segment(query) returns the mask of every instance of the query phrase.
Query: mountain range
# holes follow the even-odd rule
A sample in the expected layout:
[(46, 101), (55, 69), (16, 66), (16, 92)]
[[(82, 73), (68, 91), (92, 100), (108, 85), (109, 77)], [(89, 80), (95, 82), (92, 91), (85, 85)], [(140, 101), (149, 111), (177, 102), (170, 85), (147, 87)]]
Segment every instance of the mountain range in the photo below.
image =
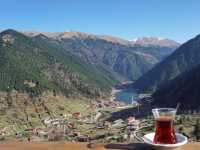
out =
[(156, 46), (165, 47), (176, 48), (181, 45), (180, 44), (180, 43), (170, 39), (158, 37), (146, 37), (138, 38), (131, 40), (126, 40), (121, 38), (108, 35), (96, 35), (83, 32), (74, 31), (66, 32), (48, 32), (30, 31), (18, 31), (28, 36), (33, 37), (37, 35), (42, 34), (50, 38), (58, 39), (67, 38), (79, 38), (86, 39), (84, 38), (100, 39), (105, 40), (109, 42), (117, 43), (119, 44), (132, 46), (136, 45), (147, 46)]
[(200, 35), (199, 35), (194, 38), (188, 41), (182, 45), (170, 55), (165, 59), (159, 63), (149, 71), (139, 78), (133, 85), (133, 87), (142, 91), (155, 91), (161, 87), (162, 85), (175, 78), (179, 75), (194, 68), (195, 67), (200, 64)]
[(163, 40), (169, 45), (162, 45), (163, 39), (155, 38), (144, 38), (143, 43), (139, 42), (141, 39), (136, 42), (124, 40), (119, 38), (105, 35), (102, 36), (79, 32), (56, 32), (52, 33), (46, 32), (25, 32), (8, 29), (0, 33), (1, 80), (0, 89), (2, 91), (12, 90), (25, 91), (37, 95), (46, 90), (51, 90), (62, 93), (66, 95), (82, 95), (94, 97), (96, 96), (105, 95), (102, 93), (109, 93), (109, 90), (117, 83), (126, 80), (135, 80), (153, 67), (157, 63), (169, 55), (179, 44), (171, 40)]
[(163, 46), (156, 43), (149, 45), (135, 44), (135, 42), (131, 41), (124, 40), (119, 38), (105, 35), (101, 36), (102, 35), (96, 35), (80, 32), (58, 32), (54, 33), (44, 32), (22, 32), (25, 34), (32, 37), (40, 34), (44, 35), (53, 40), (52, 42), (56, 43), (72, 53), (80, 57), (86, 61), (93, 64), (97, 64), (105, 67), (114, 72), (116, 77), (124, 80), (136, 80), (140, 76), (150, 69), (158, 62), (163, 59), (174, 51), (180, 44), (175, 42), (176, 41), (169, 40), (171, 43), (171, 45)]
[(169, 39), (158, 37), (144, 37), (142, 38), (137, 38), (132, 41), (135, 45), (149, 46), (152, 45), (156, 46), (157, 44), (157, 46), (166, 47), (177, 48), (180, 44), (175, 41)]

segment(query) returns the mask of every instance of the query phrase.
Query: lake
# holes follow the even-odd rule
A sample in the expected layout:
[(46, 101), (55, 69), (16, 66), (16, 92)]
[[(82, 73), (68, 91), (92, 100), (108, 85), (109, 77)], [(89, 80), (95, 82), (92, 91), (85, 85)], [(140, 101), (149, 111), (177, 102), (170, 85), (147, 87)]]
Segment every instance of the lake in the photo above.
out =
[(115, 100), (120, 101), (122, 101), (129, 104), (132, 103), (132, 98), (135, 102), (137, 100), (139, 95), (136, 90), (132, 89), (126, 89), (115, 93)]

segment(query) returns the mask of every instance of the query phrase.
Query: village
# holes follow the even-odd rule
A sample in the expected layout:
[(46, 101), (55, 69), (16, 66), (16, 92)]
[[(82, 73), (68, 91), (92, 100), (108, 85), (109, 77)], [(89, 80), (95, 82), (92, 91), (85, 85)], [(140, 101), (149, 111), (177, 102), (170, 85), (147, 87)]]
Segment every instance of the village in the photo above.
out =
[[(7, 140), (28, 141), (26, 142), (39, 141), (59, 141), (82, 142), (103, 142), (107, 143), (116, 142), (125, 143), (136, 142), (141, 141), (141, 137), (146, 133), (154, 131), (154, 123), (153, 116), (149, 113), (151, 113), (150, 98), (142, 98), (144, 99), (139, 101), (136, 103), (126, 104), (122, 102), (110, 100), (100, 100), (92, 101), (87, 107), (89, 113), (85, 114), (71, 110), (53, 117), (48, 116), (42, 119), (42, 124), (44, 125), (34, 127), (26, 128), (22, 130), (18, 130), (14, 124), (11, 126), (6, 126), (0, 129), (0, 141)], [(199, 134), (195, 134), (197, 129), (199, 131), (200, 124), (198, 112), (185, 112), (182, 114), (178, 115), (175, 121), (176, 127), (176, 131), (180, 132), (188, 137), (192, 141), (199, 141)], [(124, 113), (126, 117), (122, 115)], [(117, 116), (118, 112), (120, 115)], [(140, 109), (140, 104), (142, 106)]]
[(132, 141), (136, 140), (134, 135), (139, 126), (140, 121), (136, 119), (133, 115), (124, 120), (122, 119), (117, 119), (113, 121), (107, 121), (107, 119), (113, 112), (121, 110), (127, 108), (136, 107), (136, 104), (130, 105), (118, 101), (108, 100), (98, 100), (91, 103), (88, 107), (90, 113), (86, 115), (82, 115), (81, 112), (67, 112), (54, 117), (49, 117), (43, 118), (43, 126), (34, 127), (25, 129), (21, 131), (15, 130), (14, 124), (12, 127), (12, 133), (11, 131), (11, 127), (5, 127), (0, 129), (0, 141), (13, 136), (16, 140), (23, 141), (63, 141), (61, 140), (72, 141), (87, 142), (92, 141), (107, 142), (114, 141), (123, 142)]

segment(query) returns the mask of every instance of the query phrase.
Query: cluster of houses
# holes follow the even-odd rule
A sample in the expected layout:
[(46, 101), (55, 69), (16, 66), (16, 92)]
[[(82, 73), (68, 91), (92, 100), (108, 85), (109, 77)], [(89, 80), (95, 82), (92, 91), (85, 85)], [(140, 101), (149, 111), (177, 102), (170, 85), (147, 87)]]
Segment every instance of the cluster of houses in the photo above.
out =
[(109, 136), (107, 138), (108, 141), (113, 140), (120, 142), (133, 142), (135, 139), (135, 133), (139, 127), (139, 122), (140, 124), (139, 120), (136, 120), (135, 117), (132, 116), (130, 117), (129, 118), (125, 120), (119, 119), (112, 122), (105, 121), (107, 122), (104, 123), (104, 127), (108, 129), (107, 130), (111, 133), (113, 132), (114, 133)]
[[(97, 139), (98, 137), (99, 136), (94, 137), (90, 137), (87, 133), (80, 131), (80, 124), (84, 125), (85, 123), (86, 130), (90, 131), (90, 130), (94, 132), (99, 131), (98, 133), (106, 134), (108, 132), (114, 133), (119, 132), (121, 132), (124, 137), (124, 139), (132, 137), (134, 131), (138, 128), (139, 124), (139, 121), (135, 119), (136, 118), (132, 116), (125, 120), (121, 119), (116, 120), (112, 122), (106, 121), (100, 121), (102, 116), (104, 116), (104, 114), (101, 108), (112, 108), (121, 107), (126, 105), (120, 102), (114, 101), (97, 100), (89, 105), (90, 110), (91, 108), (91, 113), (86, 116), (84, 116), (79, 112), (70, 113), (62, 114), (56, 117), (49, 117), (43, 118), (43, 122), (44, 126), (43, 127), (33, 128), (28, 128), (26, 129), (22, 132), (16, 133), (16, 138), (18, 139), (22, 139), (25, 137), (30, 137), (34, 140), (36, 139), (43, 140), (47, 140), (52, 141), (66, 139), (71, 141), (76, 140), (81, 141), (79, 142), (84, 142)], [(6, 135), (7, 133), (7, 127), (0, 129), (0, 135)], [(87, 126), (91, 126), (93, 128), (89, 129), (88, 130)], [(113, 138), (113, 135), (111, 135), (110, 138)], [(87, 125), (87, 124), (91, 124), (92, 125)]]
[(0, 135), (3, 136), (7, 135), (8, 133), (8, 128), (6, 127), (2, 128), (0, 128)]
[(139, 125), (139, 120), (136, 120), (135, 117), (131, 117), (133, 116), (130, 117), (126, 120), (125, 121), (121, 119), (115, 120), (112, 124), (112, 128), (119, 129), (124, 128), (132, 130), (134, 130), (138, 129)]
[[(60, 116), (57, 118), (45, 118), (44, 120), (45, 128), (31, 128), (24, 130), (28, 136), (33, 138), (36, 137), (42, 139), (47, 139), (50, 141), (60, 140), (65, 139), (73, 141), (73, 140), (81, 142), (85, 142), (97, 139), (94, 137), (90, 137), (87, 135), (83, 135), (77, 128), (77, 123), (87, 124), (90, 123), (94, 125), (94, 128), (90, 130), (98, 131), (97, 130), (102, 131), (100, 130), (105, 131), (101, 133), (112, 132), (121, 132), (121, 136), (125, 141), (134, 137), (134, 131), (138, 128), (139, 124), (139, 121), (135, 119), (136, 118), (132, 116), (125, 120), (119, 119), (112, 122), (106, 121), (101, 122), (97, 121), (98, 119), (102, 114), (98, 112), (94, 115), (92, 121), (89, 122), (89, 118), (87, 121), (84, 117), (81, 117), (81, 113), (77, 112), (75, 113), (67, 116), (67, 117), (71, 116), (75, 121), (70, 123), (70, 119), (66, 119), (65, 116)], [(16, 134), (17, 138), (20, 138), (19, 134)], [(113, 138), (112, 134), (109, 138)]]

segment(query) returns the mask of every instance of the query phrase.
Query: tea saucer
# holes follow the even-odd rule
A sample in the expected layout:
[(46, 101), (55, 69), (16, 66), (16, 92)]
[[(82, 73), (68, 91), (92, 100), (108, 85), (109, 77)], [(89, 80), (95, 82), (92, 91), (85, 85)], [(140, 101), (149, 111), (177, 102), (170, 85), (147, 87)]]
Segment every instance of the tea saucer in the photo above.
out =
[(183, 135), (179, 133), (176, 133), (177, 143), (175, 144), (154, 144), (153, 141), (155, 133), (150, 133), (145, 135), (144, 135), (142, 139), (143, 139), (144, 143), (151, 145), (152, 147), (158, 150), (165, 150), (169, 149), (167, 150), (172, 150), (184, 145), (185, 145), (188, 141), (187, 137), (186, 137)]

